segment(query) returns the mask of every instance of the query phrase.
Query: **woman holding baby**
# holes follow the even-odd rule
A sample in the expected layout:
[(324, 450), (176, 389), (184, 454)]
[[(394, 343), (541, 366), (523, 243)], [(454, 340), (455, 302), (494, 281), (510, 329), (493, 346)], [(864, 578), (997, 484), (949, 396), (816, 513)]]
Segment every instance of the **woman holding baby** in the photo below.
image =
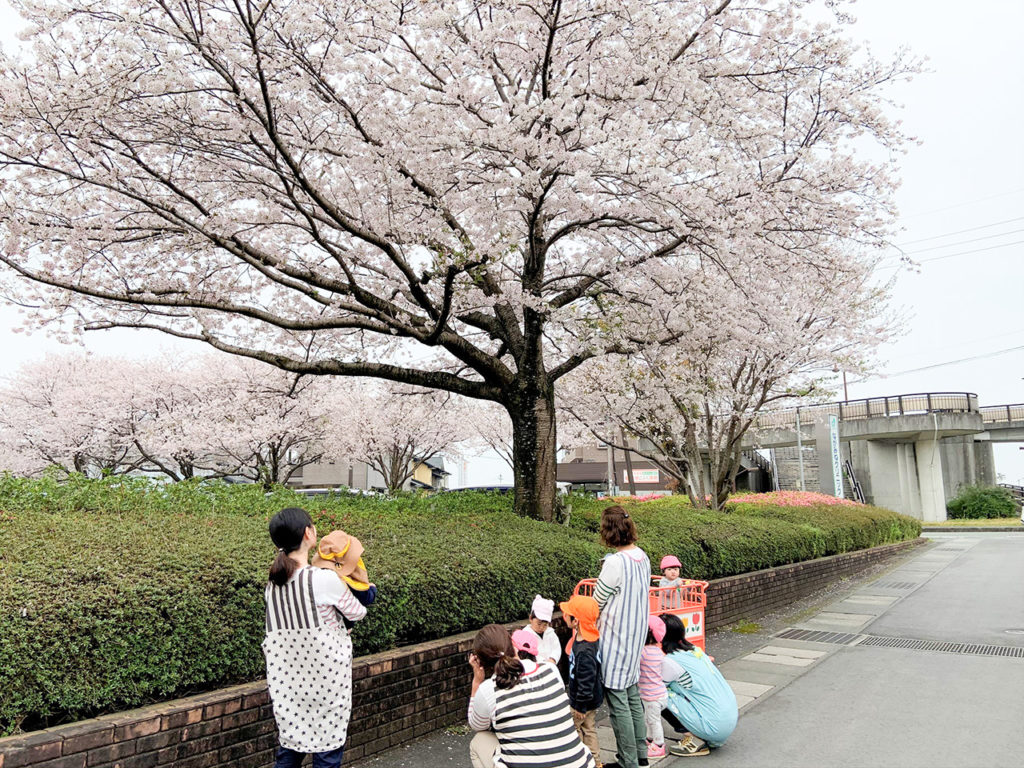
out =
[(298, 768), (306, 754), (313, 754), (313, 768), (336, 768), (341, 765), (351, 710), (352, 688), (352, 643), (346, 623), (363, 619), (367, 609), (349, 587), (341, 573), (310, 566), (310, 550), (317, 545), (317, 531), (308, 512), (299, 508), (286, 508), (275, 514), (269, 522), (269, 534), (277, 550), (266, 588), (266, 635), (263, 645), (267, 669), (267, 682), (279, 735), (275, 768)]

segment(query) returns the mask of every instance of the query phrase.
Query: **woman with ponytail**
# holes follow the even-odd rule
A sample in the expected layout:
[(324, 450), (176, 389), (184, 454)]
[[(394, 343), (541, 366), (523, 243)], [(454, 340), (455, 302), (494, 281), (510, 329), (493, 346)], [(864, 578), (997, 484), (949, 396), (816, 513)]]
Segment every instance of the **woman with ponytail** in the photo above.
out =
[(595, 768), (593, 756), (582, 744), (575, 727), (560, 674), (554, 665), (519, 659), (508, 632), (502, 625), (490, 624), (477, 633), (469, 659), (473, 674), (468, 716), (470, 727), (478, 732), (472, 741), (470, 749), (473, 768), (535, 768), (540, 765), (550, 768)]
[(274, 515), (269, 522), (270, 536), (277, 550), (266, 588), (266, 635), (263, 645), (267, 669), (267, 682), (279, 735), (275, 768), (299, 768), (306, 754), (313, 754), (312, 768), (337, 768), (341, 765), (351, 708), (352, 680), (352, 641), (340, 615), (354, 622), (366, 616), (366, 609), (352, 594), (345, 583), (332, 572), (309, 566), (309, 552), (317, 543), (317, 532), (308, 511), (298, 508), (284, 508)]

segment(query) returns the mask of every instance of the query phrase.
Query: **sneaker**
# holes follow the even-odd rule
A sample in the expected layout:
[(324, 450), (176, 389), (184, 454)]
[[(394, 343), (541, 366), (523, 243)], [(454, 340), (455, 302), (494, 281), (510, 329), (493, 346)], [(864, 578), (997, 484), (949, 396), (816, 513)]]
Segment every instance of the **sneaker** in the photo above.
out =
[(647, 758), (660, 758), (665, 757), (667, 753), (665, 744), (661, 744), (649, 743), (647, 750)]
[(692, 738), (687, 738), (669, 748), (669, 752), (673, 755), (682, 756), (702, 756), (710, 754), (710, 750), (707, 745)]
[[(617, 760), (611, 763), (604, 763), (603, 768), (622, 768), (621, 763)], [(638, 765), (642, 767), (650, 765), (647, 757), (639, 757), (638, 760)]]

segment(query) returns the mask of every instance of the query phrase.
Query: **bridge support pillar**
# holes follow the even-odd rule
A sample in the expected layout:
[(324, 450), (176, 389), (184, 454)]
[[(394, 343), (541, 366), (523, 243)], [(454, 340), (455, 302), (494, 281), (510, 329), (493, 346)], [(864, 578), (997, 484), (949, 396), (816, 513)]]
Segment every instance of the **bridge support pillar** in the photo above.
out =
[(943, 477), (943, 468), (941, 444), (938, 439), (918, 440), (915, 444), (917, 472), (921, 504), (921, 519), (926, 522), (946, 521), (946, 501)]
[[(904, 469), (899, 459), (901, 445), (896, 444), (867, 440), (859, 443), (864, 447), (858, 451), (858, 444), (851, 443), (851, 451), (854, 456), (854, 465), (861, 483), (869, 500), (875, 505), (909, 514), (907, 501), (903, 492), (903, 477)], [(867, 465), (862, 468), (863, 462)]]
[(896, 451), (899, 474), (901, 504), (897, 511), (922, 520), (921, 497), (913, 444), (907, 443), (896, 444)]

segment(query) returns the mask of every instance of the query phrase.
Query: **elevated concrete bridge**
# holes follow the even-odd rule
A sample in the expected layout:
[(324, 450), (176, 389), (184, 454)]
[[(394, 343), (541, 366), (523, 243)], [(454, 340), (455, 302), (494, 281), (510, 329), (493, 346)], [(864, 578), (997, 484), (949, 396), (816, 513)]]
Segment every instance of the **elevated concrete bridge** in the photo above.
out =
[[(804, 488), (832, 492), (831, 461), (817, 461), (817, 445), (828, 441), (827, 419), (833, 414), (838, 418), (841, 451), (868, 501), (928, 521), (946, 520), (946, 501), (964, 484), (996, 484), (992, 444), (996, 442), (1024, 442), (1024, 404), (979, 406), (975, 393), (916, 393), (810, 406), (766, 412), (759, 416), (749, 438), (749, 447), (772, 449), (781, 488), (799, 488), (792, 465), (803, 463)], [(800, 444), (804, 451), (793, 450)]]

